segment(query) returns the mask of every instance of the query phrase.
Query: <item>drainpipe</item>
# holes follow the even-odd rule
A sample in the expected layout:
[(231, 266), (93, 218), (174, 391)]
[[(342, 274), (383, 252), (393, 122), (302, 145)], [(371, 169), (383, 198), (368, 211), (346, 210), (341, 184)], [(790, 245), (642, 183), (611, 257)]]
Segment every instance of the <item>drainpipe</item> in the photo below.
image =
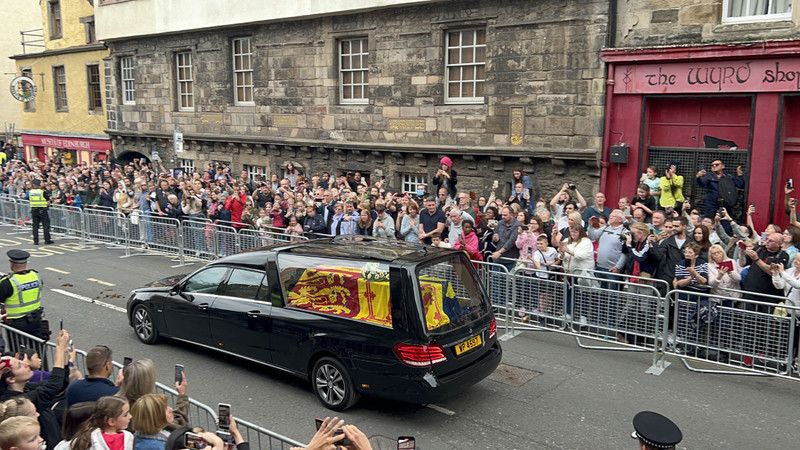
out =
[[(608, 174), (608, 153), (610, 145), (611, 108), (613, 103), (613, 96), (615, 65), (612, 63), (607, 66), (606, 75), (606, 101), (604, 110), (603, 145), (601, 152), (601, 182), (605, 185), (601, 188), (608, 194), (607, 176)], [(609, 0), (608, 13), (608, 22), (606, 40), (606, 48), (614, 48), (616, 43), (618, 0)]]

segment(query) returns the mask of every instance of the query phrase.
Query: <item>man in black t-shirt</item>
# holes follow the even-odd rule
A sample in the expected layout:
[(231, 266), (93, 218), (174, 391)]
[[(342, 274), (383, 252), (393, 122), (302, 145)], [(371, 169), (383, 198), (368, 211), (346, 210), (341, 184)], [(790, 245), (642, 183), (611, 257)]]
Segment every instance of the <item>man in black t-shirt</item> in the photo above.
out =
[[(749, 271), (744, 283), (744, 290), (750, 293), (744, 295), (746, 299), (770, 303), (779, 303), (778, 298), (763, 297), (759, 294), (783, 297), (783, 291), (774, 287), (771, 276), (770, 265), (779, 264), (786, 268), (789, 262), (788, 254), (781, 250), (783, 239), (782, 233), (772, 233), (767, 238), (766, 242), (763, 246), (745, 251), (743, 257), (750, 266)], [(772, 308), (753, 305), (748, 304), (748, 309), (766, 313), (770, 313)]]
[(442, 210), (437, 207), (435, 197), (427, 197), (425, 200), (425, 209), (420, 212), (419, 237), (424, 243), (429, 245), (431, 244), (431, 240), (430, 236), (434, 233), (442, 234), (444, 230), (447, 218)]

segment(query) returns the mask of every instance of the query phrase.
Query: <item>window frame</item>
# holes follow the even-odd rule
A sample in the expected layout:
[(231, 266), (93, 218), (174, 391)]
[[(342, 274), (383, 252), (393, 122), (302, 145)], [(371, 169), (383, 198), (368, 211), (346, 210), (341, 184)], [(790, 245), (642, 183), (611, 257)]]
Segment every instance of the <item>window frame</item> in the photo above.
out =
[[(60, 0), (47, 0), (48, 4), (48, 36), (50, 40), (61, 39), (63, 36), (63, 25), (61, 5)], [(57, 28), (57, 32), (53, 31)]]
[(256, 181), (255, 178), (256, 175), (262, 175), (266, 181), (268, 179), (266, 176), (269, 171), (268, 166), (263, 166), (244, 164), (242, 169), (248, 171), (248, 180), (252, 183)]
[[(215, 295), (227, 297), (241, 300), (263, 302), (268, 302), (269, 297), (267, 294), (267, 299), (259, 298), (262, 290), (265, 288), (269, 291), (267, 278), (265, 272), (251, 268), (241, 267), (230, 267), (230, 271), (219, 286)], [(231, 295), (231, 293), (226, 291), (232, 278), (234, 277), (237, 271), (255, 274), (260, 277), (259, 283), (255, 288), (255, 292), (253, 293), (253, 297), (249, 298), (236, 295)]]
[[(729, 13), (731, 7), (736, 0), (723, 0), (722, 5), (722, 17), (721, 22), (724, 24), (732, 23), (765, 22), (772, 21), (791, 20), (793, 12), (792, 5), (789, 3), (789, 11), (782, 13), (772, 13), (742, 16), (730, 16)], [(744, 2), (749, 2), (755, 0), (737, 0)], [(770, 5), (777, 0), (768, 0)]]
[[(239, 106), (255, 106), (254, 95), (254, 80), (253, 57), (251, 37), (246, 36), (231, 39), (232, 82), (234, 94), (234, 105)], [(246, 56), (249, 69), (237, 68), (237, 57), (241, 57), (243, 62)], [(245, 96), (245, 100), (239, 99), (239, 91), (240, 87), (244, 90)], [(243, 84), (239, 86), (238, 74), (243, 76)], [(240, 42), (240, 53), (236, 53), (236, 43)], [(247, 52), (244, 52), (244, 45), (245, 41), (247, 45)], [(246, 99), (248, 89), (250, 94), (250, 100)], [(250, 83), (246, 83), (247, 79), (248, 74)]]
[[(351, 37), (339, 39), (337, 41), (338, 84), (339, 88), (339, 104), (344, 105), (360, 105), (369, 104), (369, 97), (368, 93), (369, 83), (369, 39), (366, 35), (359, 37)], [(359, 57), (360, 67), (354, 69), (352, 64), (354, 55)], [(353, 98), (355, 86), (361, 89), (362, 98)], [(352, 50), (354, 42), (359, 42), (361, 52), (355, 53)], [(360, 83), (356, 83), (353, 77), (355, 73), (360, 73), (362, 78)], [(343, 43), (349, 43), (350, 53), (343, 53)], [(345, 98), (345, 87), (350, 87), (351, 98)], [(348, 69), (344, 68), (345, 64), (343, 62), (345, 57), (349, 58)], [(345, 74), (350, 73), (350, 83), (345, 83)]]
[[(402, 192), (414, 194), (416, 193), (416, 186), (420, 184), (425, 184), (427, 187), (427, 175), (422, 173), (402, 173), (401, 176), (401, 188)], [(410, 177), (412, 177), (423, 180), (413, 183), (415, 189), (411, 190), (406, 190), (406, 185), (412, 184)]]
[[(123, 105), (136, 105), (135, 84), (135, 60), (134, 56), (130, 55), (128, 56), (123, 56), (119, 58), (120, 84)], [(126, 66), (126, 62), (130, 62), (130, 66)], [(128, 74), (129, 78), (125, 76)]]
[[(103, 111), (102, 92), (102, 80), (99, 68), (100, 68), (99, 64), (86, 64), (87, 88), (87, 99), (89, 112), (95, 113), (99, 113)], [(97, 79), (95, 83), (92, 82), (92, 72), (91, 74), (92, 67), (96, 68), (97, 74), (96, 72)], [(99, 102), (99, 106), (95, 104)]]
[[(65, 66), (63, 65), (52, 66), (52, 72), (54, 88), (54, 106), (55, 112), (69, 112), (69, 105), (67, 93), (67, 80)], [(59, 93), (62, 90), (58, 87), (63, 84), (63, 97), (64, 107), (60, 106), (59, 101), (60, 96)], [(59, 74), (56, 73), (60, 69), (61, 73), (60, 75), (63, 79), (63, 83), (59, 81)]]
[(84, 22), (85, 31), (86, 37), (86, 44), (92, 44), (97, 43), (95, 23), (94, 19), (88, 20)]
[[(175, 62), (176, 101), (177, 111), (182, 112), (195, 112), (194, 93), (194, 86), (193, 57), (191, 50), (175, 52), (174, 62)], [(181, 69), (188, 70), (189, 78), (181, 78)], [(189, 99), (187, 103), (192, 105), (183, 107), (183, 98)], [(182, 64), (181, 63), (182, 56), (184, 59), (184, 63), (188, 60), (188, 64)], [(187, 92), (184, 92), (184, 87), (188, 87)]]
[[(23, 103), (23, 112), (36, 112), (36, 97), (33, 100)], [(23, 67), (20, 72), (21, 75), (33, 79), (33, 74), (32, 67)]]
[(193, 174), (196, 169), (195, 159), (185, 158), (178, 158), (178, 167), (182, 169), (185, 174)]
[[(230, 267), (224, 266), (212, 266), (208, 267), (205, 267), (195, 272), (188, 277), (181, 283), (180, 288), (181, 292), (185, 292), (194, 295), (217, 295), (218, 292), (221, 285), (226, 282), (231, 269)], [(197, 276), (204, 272), (208, 272), (217, 269), (221, 269), (224, 271), (222, 276), (216, 287), (215, 292), (207, 292), (191, 291), (187, 290), (187, 286), (190, 281)]]
[[(485, 88), (486, 80), (486, 62), (488, 49), (486, 27), (478, 28), (460, 28), (444, 30), (445, 35), (444, 44), (444, 102), (448, 104), (486, 104)], [(459, 93), (463, 94), (464, 76), (464, 67), (474, 68), (473, 79), (466, 81), (471, 81), (473, 85), (473, 96), (478, 88), (478, 82), (482, 83), (483, 95), (479, 97), (474, 96), (470, 97), (450, 97), (450, 90), (450, 70), (451, 67), (461, 67), (460, 74), (460, 79), (456, 81), (459, 85)], [(461, 63), (461, 55), (462, 49), (471, 48), (473, 53), (472, 63)], [(463, 37), (466, 32), (473, 32), (473, 43), (470, 45), (462, 45), (463, 41)], [(450, 47), (450, 37), (451, 33), (459, 33), (459, 46)], [(459, 63), (450, 63), (450, 50), (457, 49), (459, 53)], [(482, 63), (475, 63), (478, 48), (484, 48), (484, 58)], [(484, 39), (484, 44), (477, 44), (478, 31), (483, 31)], [(483, 66), (484, 76), (481, 80), (477, 78), (477, 67)]]

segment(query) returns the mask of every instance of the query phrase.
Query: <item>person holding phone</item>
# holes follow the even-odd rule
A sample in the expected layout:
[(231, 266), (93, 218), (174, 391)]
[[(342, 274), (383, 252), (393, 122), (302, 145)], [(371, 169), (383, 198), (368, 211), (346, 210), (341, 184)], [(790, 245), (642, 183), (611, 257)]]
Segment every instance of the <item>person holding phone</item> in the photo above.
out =
[[(155, 383), (156, 377), (155, 366), (152, 360), (148, 359), (142, 359), (131, 362), (124, 370), (122, 381), (118, 395), (127, 398), (130, 404), (135, 404), (138, 399), (144, 395), (155, 393)], [(185, 372), (181, 370), (180, 375), (181, 382), (175, 382), (175, 388), (178, 393), (173, 413), (175, 417), (174, 424), (167, 427), (171, 429), (188, 424), (189, 410), (188, 412), (189, 402), (187, 393), (188, 387)], [(136, 431), (136, 422), (132, 420), (128, 430)]]
[(336, 417), (327, 417), (318, 424), (317, 431), (308, 444), (304, 447), (292, 447), (291, 450), (337, 450), (346, 448), (338, 443), (345, 437), (350, 443), (346, 447), (347, 450), (372, 450), (372, 446), (369, 441), (366, 435), (354, 425), (345, 425), (343, 420)]
[(718, 244), (710, 246), (709, 253), (709, 259), (708, 270), (709, 274), (708, 283), (711, 287), (711, 294), (728, 297), (740, 298), (742, 294), (730, 290), (739, 290), (741, 279), (741, 269), (738, 262), (728, 257), (723, 247)]
[[(784, 269), (782, 265), (777, 264), (773, 265), (771, 269), (772, 281), (775, 288), (782, 289), (786, 298), (785, 304), (788, 306), (800, 307), (800, 254), (796, 254), (791, 261), (791, 267)], [(795, 322), (793, 341), (793, 369), (796, 374), (798, 371), (798, 344), (800, 344), (800, 312), (797, 310), (788, 310), (789, 316), (791, 316)]]
[(112, 352), (110, 348), (104, 345), (98, 345), (93, 347), (87, 352), (86, 361), (87, 375), (84, 379), (73, 381), (68, 387), (66, 391), (65, 398), (67, 407), (82, 402), (93, 402), (104, 396), (116, 395), (119, 390), (119, 386), (122, 382), (122, 371), (119, 371), (116, 379), (113, 383), (109, 378), (113, 372)]

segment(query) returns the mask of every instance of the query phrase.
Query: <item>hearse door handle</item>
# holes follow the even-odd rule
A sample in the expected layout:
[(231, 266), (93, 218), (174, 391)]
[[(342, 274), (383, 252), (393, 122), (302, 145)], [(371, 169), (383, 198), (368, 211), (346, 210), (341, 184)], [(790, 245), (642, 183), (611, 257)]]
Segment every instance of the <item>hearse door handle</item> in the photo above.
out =
[(252, 310), (247, 312), (247, 316), (251, 318), (258, 318), (264, 315), (262, 313), (260, 310)]
[(207, 303), (201, 303), (197, 305), (197, 307), (198, 309), (203, 311), (208, 310), (210, 305)]

